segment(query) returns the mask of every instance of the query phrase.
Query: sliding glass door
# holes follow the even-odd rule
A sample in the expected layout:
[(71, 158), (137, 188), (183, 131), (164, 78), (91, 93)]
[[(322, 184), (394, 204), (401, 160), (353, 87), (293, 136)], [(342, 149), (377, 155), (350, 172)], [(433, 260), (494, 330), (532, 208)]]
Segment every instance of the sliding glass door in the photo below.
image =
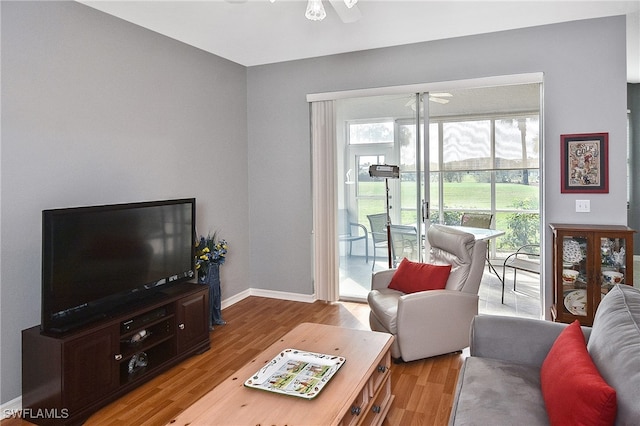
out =
[[(340, 295), (342, 299), (363, 299), (370, 290), (371, 272), (389, 268), (389, 255), (393, 264), (402, 255), (410, 256), (415, 260), (422, 260), (420, 239), (421, 229), (420, 201), (424, 197), (420, 194), (424, 188), (424, 176), (420, 153), (422, 142), (421, 96), (413, 94), (344, 99), (337, 102), (338, 188), (338, 235), (340, 262)], [(405, 230), (415, 229), (414, 245), (408, 245), (409, 235), (403, 240), (405, 245), (390, 246), (399, 250), (390, 250), (386, 228), (387, 214), (391, 225), (403, 225)], [(400, 168), (400, 177), (387, 179), (369, 176), (369, 168), (373, 165), (394, 165)]]
[[(505, 231), (505, 235), (491, 243), (491, 258), (501, 258), (522, 244), (539, 244), (540, 238), (540, 84), (525, 84), (427, 93), (413, 93), (345, 99), (336, 101), (338, 215), (345, 218), (338, 229), (340, 281), (339, 293), (342, 299), (363, 300), (370, 289), (371, 272), (389, 268), (389, 251), (393, 264), (403, 256), (422, 261), (427, 249), (423, 236), (430, 223), (459, 225), (462, 212), (480, 212), (493, 214), (492, 227)], [(393, 242), (391, 251), (374, 218), (386, 217), (388, 200), (388, 215), (393, 229), (415, 234), (415, 249), (405, 241), (398, 246)], [(369, 177), (369, 167), (375, 164), (398, 165), (400, 170), (399, 178), (386, 180)]]

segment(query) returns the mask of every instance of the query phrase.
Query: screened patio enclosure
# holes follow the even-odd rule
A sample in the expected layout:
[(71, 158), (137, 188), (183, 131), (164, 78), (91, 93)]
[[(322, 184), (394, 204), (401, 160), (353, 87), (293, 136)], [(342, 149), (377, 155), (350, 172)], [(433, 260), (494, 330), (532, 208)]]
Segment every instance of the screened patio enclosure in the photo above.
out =
[[(492, 228), (505, 231), (505, 235), (490, 243), (490, 255), (496, 265), (502, 265), (500, 260), (524, 244), (540, 244), (540, 114), (541, 84), (536, 83), (400, 95), (371, 96), (336, 100), (336, 141), (337, 169), (336, 188), (338, 209), (347, 213), (348, 222), (352, 224), (346, 232), (368, 236), (350, 244), (339, 243), (339, 274), (340, 298), (362, 300), (369, 291), (371, 272), (388, 268), (388, 251), (386, 243), (374, 242), (369, 216), (385, 213), (388, 198), (390, 224), (414, 227), (421, 236), (432, 222), (458, 226), (463, 212), (480, 212), (493, 214)], [(368, 169), (373, 164), (399, 165), (401, 178), (387, 180), (369, 177)], [(422, 260), (428, 247), (420, 243), (414, 260)], [(539, 287), (539, 277), (532, 277), (532, 287)]]

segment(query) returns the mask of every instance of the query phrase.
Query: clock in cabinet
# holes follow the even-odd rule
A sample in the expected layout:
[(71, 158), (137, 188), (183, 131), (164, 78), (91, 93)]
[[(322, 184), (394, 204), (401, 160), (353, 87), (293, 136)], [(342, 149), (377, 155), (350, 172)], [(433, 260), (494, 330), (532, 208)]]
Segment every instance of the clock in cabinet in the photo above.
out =
[(596, 310), (601, 300), (615, 284), (633, 285), (633, 238), (634, 230), (625, 226), (613, 225), (549, 224), (553, 234), (553, 276), (554, 298), (551, 310), (551, 316), (554, 321), (569, 323), (577, 320), (583, 325), (592, 326)]

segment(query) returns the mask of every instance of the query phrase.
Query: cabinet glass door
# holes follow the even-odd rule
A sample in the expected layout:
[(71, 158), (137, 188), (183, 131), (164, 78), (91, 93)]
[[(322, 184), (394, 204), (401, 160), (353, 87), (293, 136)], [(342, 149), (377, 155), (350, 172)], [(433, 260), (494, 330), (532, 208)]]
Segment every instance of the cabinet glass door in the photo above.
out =
[(600, 291), (596, 298), (596, 304), (607, 294), (614, 285), (619, 284), (628, 284), (627, 279), (627, 261), (626, 257), (627, 245), (626, 237), (618, 237), (604, 236), (600, 238), (600, 278), (599, 282), (600, 286)]
[(572, 315), (576, 317), (586, 317), (589, 312), (589, 302), (590, 298), (588, 285), (589, 279), (589, 262), (587, 254), (589, 253), (589, 239), (585, 236), (564, 236), (562, 239), (562, 299), (563, 313), (566, 315)]
[(633, 285), (633, 235), (635, 231), (625, 226), (610, 225), (550, 224), (554, 234), (554, 303), (551, 309), (553, 320), (568, 323), (578, 320), (583, 325), (591, 326), (598, 307), (603, 297), (617, 284)]

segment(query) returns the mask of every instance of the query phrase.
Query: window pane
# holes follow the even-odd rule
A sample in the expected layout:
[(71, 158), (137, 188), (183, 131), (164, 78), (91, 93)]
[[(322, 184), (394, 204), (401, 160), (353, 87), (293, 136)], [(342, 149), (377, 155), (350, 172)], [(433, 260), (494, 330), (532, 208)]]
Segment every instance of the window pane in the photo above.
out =
[(537, 117), (519, 117), (519, 118), (496, 120), (495, 126), (496, 150), (496, 169), (525, 168), (537, 168), (539, 155), (539, 130)]
[(358, 223), (365, 225), (369, 230), (370, 226), (367, 216), (373, 214), (382, 213), (386, 213), (386, 201), (383, 199), (361, 198), (356, 201), (357, 202), (358, 216)]
[(394, 143), (394, 122), (389, 122), (359, 123), (353, 123), (349, 124), (349, 144), (364, 144), (387, 143)]
[(537, 211), (539, 208), (539, 174), (538, 169), (533, 170), (527, 169), (520, 169), (516, 170), (506, 170), (496, 172), (497, 179), (496, 188), (496, 208), (499, 210), (530, 210)]
[(375, 164), (385, 164), (385, 155), (368, 155), (366, 156), (357, 156), (358, 172), (356, 194), (357, 192), (357, 200), (358, 222), (368, 227), (368, 223), (367, 215), (386, 212), (386, 192), (384, 180), (371, 178), (369, 174), (369, 166)]
[(511, 253), (526, 244), (540, 244), (540, 215), (536, 212), (516, 211), (514, 212), (498, 212), (495, 217), (496, 229), (501, 229), (506, 231), (506, 235), (496, 240), (498, 250), (504, 252)]
[(385, 196), (385, 190), (384, 181), (370, 177), (369, 172), (369, 166), (376, 164), (384, 164), (384, 155), (373, 155), (369, 156), (357, 156), (358, 166), (357, 191), (357, 196), (378, 196), (382, 197)]
[(416, 131), (415, 124), (401, 124), (399, 127), (399, 140), (398, 140), (400, 147), (400, 164), (399, 164), (401, 173), (405, 172), (407, 173), (411, 172), (415, 173), (416, 169), (416, 158), (415, 154), (416, 150)]
[(436, 123), (431, 123), (429, 126), (429, 170), (434, 171), (440, 171), (439, 151), (440, 153), (439, 140), (439, 125)]
[(443, 123), (443, 166), (444, 170), (468, 170), (487, 169), (491, 168), (491, 141), (490, 120), (481, 120), (479, 121), (463, 121), (459, 122)]
[(447, 172), (443, 173), (444, 183), (443, 193), (444, 209), (449, 210), (467, 211), (482, 210), (490, 211), (491, 207), (491, 186), (490, 182), (491, 172), (475, 171), (463, 172)]
[(416, 204), (416, 192), (417, 188), (416, 175), (415, 173), (409, 173), (405, 174), (401, 173), (401, 179), (400, 183), (401, 187), (401, 224), (408, 224), (415, 225), (417, 217)]
[(416, 144), (416, 126), (414, 122), (407, 122), (398, 126), (398, 140), (400, 151), (400, 185), (401, 189), (400, 196), (401, 211), (400, 212), (400, 224), (409, 224), (414, 225), (417, 219), (416, 204), (417, 179)]

